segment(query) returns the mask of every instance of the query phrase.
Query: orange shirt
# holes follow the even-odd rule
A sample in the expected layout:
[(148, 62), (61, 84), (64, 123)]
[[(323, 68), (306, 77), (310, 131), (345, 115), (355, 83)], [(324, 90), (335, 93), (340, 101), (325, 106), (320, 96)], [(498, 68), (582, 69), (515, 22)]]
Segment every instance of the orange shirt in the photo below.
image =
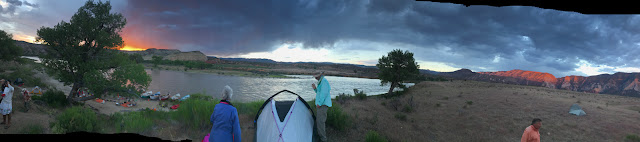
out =
[(530, 126), (526, 128), (522, 136), (521, 141), (522, 142), (540, 142), (540, 135), (538, 129), (537, 129), (531, 125)]

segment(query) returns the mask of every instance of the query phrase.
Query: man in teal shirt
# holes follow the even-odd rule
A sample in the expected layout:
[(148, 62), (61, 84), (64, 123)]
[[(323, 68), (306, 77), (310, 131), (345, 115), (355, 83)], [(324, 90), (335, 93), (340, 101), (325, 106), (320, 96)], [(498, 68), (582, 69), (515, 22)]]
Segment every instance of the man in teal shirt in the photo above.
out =
[(316, 93), (315, 104), (317, 108), (316, 121), (317, 128), (319, 137), (320, 137), (321, 141), (325, 142), (327, 141), (325, 128), (325, 124), (327, 116), (326, 114), (327, 114), (328, 107), (331, 107), (332, 103), (331, 102), (331, 97), (330, 93), (331, 87), (328, 82), (324, 76), (324, 72), (322, 72), (314, 76), (317, 81), (318, 79), (318, 85), (316, 88), (316, 83), (312, 84), (313, 89)]

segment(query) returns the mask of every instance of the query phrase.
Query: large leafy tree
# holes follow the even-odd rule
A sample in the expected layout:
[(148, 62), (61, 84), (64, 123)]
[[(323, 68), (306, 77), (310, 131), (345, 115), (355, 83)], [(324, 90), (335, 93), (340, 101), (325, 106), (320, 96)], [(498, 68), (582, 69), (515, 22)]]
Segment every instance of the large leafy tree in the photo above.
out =
[(385, 85), (387, 83), (391, 83), (390, 90), (389, 88), (388, 94), (393, 93), (393, 89), (397, 87), (405, 87), (401, 82), (412, 79), (413, 78), (419, 76), (419, 65), (416, 63), (412, 53), (408, 51), (403, 51), (399, 49), (392, 50), (394, 51), (389, 52), (387, 56), (382, 56), (384, 57), (379, 58), (377, 66), (379, 70), (378, 76), (381, 81), (381, 85)]
[(95, 2), (91, 0), (85, 3), (71, 18), (69, 22), (63, 21), (53, 27), (41, 27), (37, 32), (38, 35), (37, 40), (50, 47), (43, 58), (43, 62), (49, 73), (67, 85), (73, 84), (72, 90), (67, 97), (68, 101), (72, 101), (78, 88), (86, 87), (98, 94), (110, 90), (114, 90), (119, 91), (129, 89), (137, 90), (147, 87), (151, 79), (142, 66), (130, 60), (128, 56), (123, 53), (116, 51), (123, 46), (123, 40), (119, 34), (126, 23), (126, 19), (120, 13), (110, 13), (111, 7), (110, 2)]
[(12, 60), (21, 56), (22, 52), (22, 48), (19, 47), (15, 45), (15, 41), (12, 39), (12, 35), (5, 32), (6, 31), (0, 30), (0, 60)]

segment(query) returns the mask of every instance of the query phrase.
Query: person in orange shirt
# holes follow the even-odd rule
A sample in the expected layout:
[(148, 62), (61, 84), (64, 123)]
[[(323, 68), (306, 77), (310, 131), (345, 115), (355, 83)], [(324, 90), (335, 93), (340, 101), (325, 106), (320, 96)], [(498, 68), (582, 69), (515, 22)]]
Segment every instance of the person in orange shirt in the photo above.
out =
[(539, 130), (542, 124), (541, 123), (541, 119), (537, 118), (535, 118), (534, 120), (533, 118), (532, 124), (526, 128), (522, 136), (521, 141), (522, 142), (540, 142), (540, 135)]

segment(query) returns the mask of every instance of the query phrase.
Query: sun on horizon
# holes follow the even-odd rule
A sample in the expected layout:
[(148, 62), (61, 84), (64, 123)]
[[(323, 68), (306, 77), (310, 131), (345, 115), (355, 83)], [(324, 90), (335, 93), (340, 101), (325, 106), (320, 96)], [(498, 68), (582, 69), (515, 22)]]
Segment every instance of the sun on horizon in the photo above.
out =
[(142, 51), (146, 50), (146, 49), (134, 47), (132, 46), (125, 46), (120, 49), (118, 50), (131, 51)]

